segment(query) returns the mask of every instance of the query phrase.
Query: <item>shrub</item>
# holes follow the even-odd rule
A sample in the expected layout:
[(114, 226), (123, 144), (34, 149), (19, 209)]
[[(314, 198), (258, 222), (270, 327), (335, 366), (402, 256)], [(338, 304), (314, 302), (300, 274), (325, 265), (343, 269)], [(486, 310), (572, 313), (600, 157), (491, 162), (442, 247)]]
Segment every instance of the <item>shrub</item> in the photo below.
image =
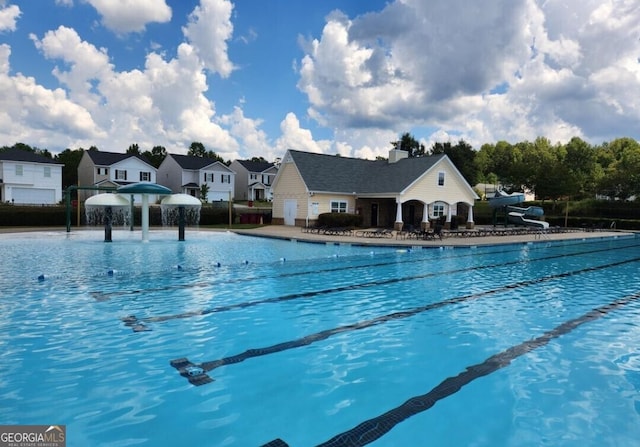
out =
[(361, 226), (362, 220), (362, 216), (358, 214), (344, 213), (323, 213), (318, 216), (318, 225), (327, 227), (336, 228), (345, 227), (352, 228)]

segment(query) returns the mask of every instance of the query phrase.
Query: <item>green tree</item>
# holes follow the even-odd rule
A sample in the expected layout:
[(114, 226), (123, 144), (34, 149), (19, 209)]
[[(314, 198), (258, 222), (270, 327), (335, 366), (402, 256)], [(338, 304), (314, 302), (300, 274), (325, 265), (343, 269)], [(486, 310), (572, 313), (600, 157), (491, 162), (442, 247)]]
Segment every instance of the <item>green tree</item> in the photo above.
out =
[(601, 149), (606, 152), (598, 156), (598, 160), (608, 159), (609, 163), (603, 169), (603, 175), (599, 182), (599, 190), (601, 194), (614, 198), (625, 200), (634, 195), (640, 194), (640, 144), (634, 140), (629, 138), (621, 138), (611, 142)]
[(479, 181), (481, 177), (480, 172), (475, 161), (476, 153), (473, 149), (473, 147), (462, 139), (460, 139), (456, 145), (452, 145), (450, 142), (440, 143), (438, 142), (434, 143), (430, 151), (431, 155), (446, 154), (470, 185), (476, 185)]
[(141, 152), (139, 147), (137, 143), (133, 143), (135, 144), (130, 145), (127, 150), (126, 153), (129, 154), (137, 155), (141, 155)]
[(208, 198), (209, 186), (207, 183), (203, 183), (200, 187), (200, 200), (205, 203), (209, 202), (208, 201)]
[(142, 153), (143, 157), (150, 161), (152, 165), (156, 168), (158, 168), (165, 158), (167, 154), (166, 148), (162, 146), (154, 146), (151, 151), (146, 151)]
[(84, 152), (82, 148), (74, 150), (68, 148), (56, 155), (55, 161), (64, 165), (63, 169), (62, 186), (65, 189), (72, 185), (78, 185), (78, 167)]
[(202, 143), (198, 142), (192, 142), (189, 148), (187, 155), (201, 157), (205, 157), (223, 163), (228, 166), (232, 162), (226, 161), (212, 150), (207, 151), (205, 147)]
[(393, 149), (407, 151), (410, 158), (415, 157), (423, 157), (426, 153), (425, 146), (417, 141), (410, 133), (407, 132), (402, 134), (400, 140), (395, 141), (391, 142)]
[(192, 142), (187, 153), (187, 155), (191, 156), (204, 157), (206, 156), (206, 151), (205, 147), (202, 143), (198, 142)]
[(596, 153), (595, 149), (585, 141), (577, 137), (573, 137), (565, 146), (565, 158), (563, 164), (569, 178), (567, 194), (576, 198), (585, 198), (594, 194), (596, 189), (596, 184), (599, 180), (600, 174), (598, 167)]

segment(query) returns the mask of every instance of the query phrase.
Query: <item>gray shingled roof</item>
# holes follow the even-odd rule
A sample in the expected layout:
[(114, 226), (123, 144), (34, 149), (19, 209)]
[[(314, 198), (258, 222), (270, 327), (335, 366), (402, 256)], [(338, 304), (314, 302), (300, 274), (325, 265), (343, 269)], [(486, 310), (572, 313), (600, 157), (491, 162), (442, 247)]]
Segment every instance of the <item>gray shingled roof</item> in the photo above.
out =
[(383, 160), (372, 161), (368, 160), (290, 150), (289, 152), (309, 190), (319, 192), (335, 192), (367, 194), (397, 193), (402, 191), (442, 159), (445, 155), (403, 159), (393, 163)]
[(260, 161), (244, 160), (237, 160), (237, 162), (241, 164), (247, 171), (252, 172), (262, 172), (267, 170), (273, 167), (275, 163), (264, 162)]
[(207, 157), (192, 156), (188, 155), (183, 155), (171, 154), (171, 155), (181, 168), (187, 170), (198, 170), (216, 163), (217, 160)]
[(34, 152), (28, 151), (13, 148), (5, 151), (0, 152), (0, 160), (13, 161), (25, 162), (38, 163), (57, 164), (61, 164), (50, 158), (41, 155)]
[(96, 166), (109, 166), (131, 157), (135, 157), (148, 164), (152, 165), (144, 156), (135, 154), (118, 153), (97, 151), (93, 150), (87, 150), (86, 152), (90, 157), (93, 162)]

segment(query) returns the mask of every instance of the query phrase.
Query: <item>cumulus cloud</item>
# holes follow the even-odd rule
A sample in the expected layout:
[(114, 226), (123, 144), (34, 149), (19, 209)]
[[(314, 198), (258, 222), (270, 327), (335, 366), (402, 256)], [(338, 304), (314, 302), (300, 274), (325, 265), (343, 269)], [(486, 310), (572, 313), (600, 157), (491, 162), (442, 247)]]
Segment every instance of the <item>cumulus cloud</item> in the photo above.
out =
[(11, 31), (15, 31), (17, 21), (21, 14), (20, 8), (16, 5), (10, 5), (6, 7), (2, 4), (0, 4), (0, 32)]
[(165, 0), (85, 0), (95, 8), (102, 17), (102, 22), (104, 26), (119, 34), (144, 31), (147, 24), (152, 23), (164, 23), (171, 20), (172, 12), (171, 8), (166, 4)]
[(221, 116), (220, 123), (229, 129), (230, 135), (236, 139), (239, 143), (239, 149), (235, 152), (229, 155), (228, 159), (247, 159), (256, 156), (261, 156), (271, 161), (283, 154), (276, 153), (270, 143), (266, 132), (260, 129), (263, 120), (257, 119), (253, 119), (246, 117), (241, 107), (236, 106), (231, 114)]
[(318, 153), (327, 153), (331, 152), (332, 143), (328, 140), (322, 140), (316, 141), (313, 136), (311, 130), (300, 127), (300, 123), (297, 117), (294, 113), (288, 113), (280, 125), (281, 135), (277, 140), (275, 146), (278, 153), (282, 154), (289, 149)]
[(11, 77), (9, 70), (9, 57), (11, 53), (9, 46), (2, 44), (0, 48), (0, 100), (4, 106), (0, 114), (0, 133), (9, 141), (32, 141), (41, 147), (48, 147), (53, 134), (72, 134), (81, 136), (88, 139), (97, 139), (107, 137), (96, 124), (88, 110), (70, 100), (63, 89), (47, 89), (36, 83), (35, 79), (19, 74)]
[[(86, 115), (92, 118), (96, 133), (107, 134), (111, 136), (103, 150), (124, 151), (132, 142), (147, 150), (156, 145), (162, 145), (175, 152), (184, 153), (192, 141), (202, 142), (207, 148), (225, 154), (238, 150), (238, 142), (216, 120), (215, 105), (204, 95), (208, 88), (203, 64), (193, 47), (186, 43), (181, 44), (174, 59), (166, 60), (157, 53), (148, 53), (143, 70), (117, 71), (109, 61), (108, 53), (85, 41), (71, 28), (59, 27), (39, 40), (33, 36), (35, 45), (47, 59), (61, 62), (52, 73), (67, 90), (76, 107), (83, 107)], [(96, 143), (78, 136), (77, 144), (88, 147)]]
[(231, 21), (231, 15), (234, 6), (229, 0), (201, 0), (200, 6), (196, 7), (189, 17), (189, 24), (183, 28), (183, 32), (198, 53), (206, 68), (211, 71), (217, 73), (224, 78), (228, 77), (235, 67), (227, 56), (227, 42), (233, 35), (233, 25)]
[(330, 14), (320, 37), (304, 42), (305, 55), (300, 59), (298, 88), (306, 95), (310, 104), (309, 116), (326, 127), (343, 129), (343, 134), (360, 129), (396, 129), (397, 134), (419, 127), (430, 128), (479, 144), (504, 139), (516, 140), (533, 139), (540, 135), (563, 141), (578, 136), (599, 140), (639, 133), (640, 101), (627, 91), (640, 88), (640, 71), (637, 42), (640, 35), (640, 9), (633, 0), (603, 2), (596, 0), (548, 1), (524, 0), (502, 0), (479, 4), (462, 0), (436, 0), (426, 3), (419, 0), (400, 0), (389, 3), (383, 10), (350, 18), (340, 13)]

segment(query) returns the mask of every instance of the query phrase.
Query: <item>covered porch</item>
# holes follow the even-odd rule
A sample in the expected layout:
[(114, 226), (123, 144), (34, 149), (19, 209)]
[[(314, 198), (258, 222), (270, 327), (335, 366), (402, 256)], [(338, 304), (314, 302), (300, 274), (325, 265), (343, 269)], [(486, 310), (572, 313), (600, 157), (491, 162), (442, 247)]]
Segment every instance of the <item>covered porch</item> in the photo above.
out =
[(415, 199), (407, 200), (402, 202), (397, 198), (357, 198), (356, 203), (357, 212), (362, 216), (362, 225), (368, 227), (393, 228), (398, 231), (408, 227), (417, 229), (426, 230), (434, 227), (438, 222), (442, 223), (444, 229), (456, 229), (462, 223), (466, 229), (474, 229), (473, 204), (463, 202), (449, 203), (439, 200), (428, 203)]

